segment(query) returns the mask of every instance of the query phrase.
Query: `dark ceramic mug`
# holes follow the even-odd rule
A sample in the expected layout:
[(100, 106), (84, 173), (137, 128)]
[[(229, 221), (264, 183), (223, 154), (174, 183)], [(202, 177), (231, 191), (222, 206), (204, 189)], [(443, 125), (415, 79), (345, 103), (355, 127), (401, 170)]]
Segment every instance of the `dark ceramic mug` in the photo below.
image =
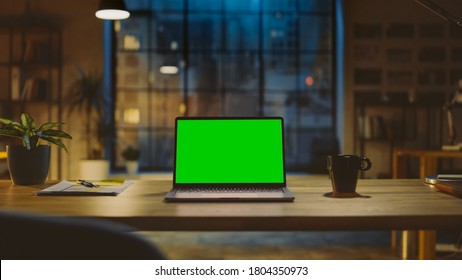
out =
[(355, 193), (359, 171), (365, 171), (370, 169), (372, 165), (371, 160), (363, 156), (349, 155), (330, 155), (327, 159), (327, 167), (332, 184), (333, 191), (337, 193)]

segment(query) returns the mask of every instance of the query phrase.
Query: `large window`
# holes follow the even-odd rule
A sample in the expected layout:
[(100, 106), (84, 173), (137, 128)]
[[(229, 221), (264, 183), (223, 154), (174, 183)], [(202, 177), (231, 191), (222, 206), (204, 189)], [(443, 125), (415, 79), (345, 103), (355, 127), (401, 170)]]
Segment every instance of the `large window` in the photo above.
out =
[(128, 144), (141, 148), (140, 166), (142, 170), (171, 170), (173, 165), (174, 123), (175, 116), (281, 116), (285, 118), (286, 160), (288, 170), (310, 170), (324, 144), (335, 138), (334, 77), (334, 1), (318, 0), (160, 0), (126, 1), (131, 14), (129, 19), (115, 23), (116, 66), (115, 85), (115, 103), (116, 139), (113, 149), (113, 167), (123, 167), (121, 152)]

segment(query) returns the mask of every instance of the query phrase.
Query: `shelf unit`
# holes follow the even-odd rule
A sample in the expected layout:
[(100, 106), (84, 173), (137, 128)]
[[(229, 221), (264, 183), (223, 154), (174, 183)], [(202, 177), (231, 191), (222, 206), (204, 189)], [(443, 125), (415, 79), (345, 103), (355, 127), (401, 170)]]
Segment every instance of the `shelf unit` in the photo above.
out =
[[(372, 151), (389, 152), (391, 162), (391, 154), (394, 147), (410, 147), (428, 149), (440, 148), (444, 141), (446, 130), (444, 105), (454, 92), (457, 80), (462, 78), (462, 28), (440, 21), (432, 22), (356, 22), (352, 27), (351, 32), (354, 39), (351, 50), (352, 66), (352, 88), (354, 96), (354, 153), (367, 154)], [(378, 117), (384, 124), (385, 133), (379, 132), (380, 138), (370, 131), (381, 127), (376, 125), (366, 126)]]
[[(22, 112), (28, 112), (35, 120), (37, 125), (49, 121), (60, 122), (62, 118), (62, 97), (61, 93), (62, 83), (62, 36), (60, 28), (51, 19), (38, 17), (28, 12), (21, 16), (2, 17), (0, 24), (0, 43), (2, 47), (0, 51), (0, 116), (17, 120)], [(61, 178), (61, 150), (52, 146), (52, 157), (49, 178)], [(1, 138), (0, 142), (2, 151), (8, 144), (12, 143), (12, 139)]]
[(440, 148), (443, 142), (443, 137), (445, 129), (444, 124), (444, 100), (440, 100), (431, 96), (429, 101), (420, 99), (410, 102), (400, 98), (397, 100), (383, 98), (379, 93), (365, 93), (364, 95), (360, 94), (356, 95), (355, 113), (355, 139), (357, 144), (355, 147), (355, 153), (363, 155), (367, 155), (372, 147), (379, 149), (384, 157), (386, 156), (390, 158), (387, 169), (392, 171), (392, 164), (391, 160), (394, 148), (401, 147), (428, 149), (436, 149)]

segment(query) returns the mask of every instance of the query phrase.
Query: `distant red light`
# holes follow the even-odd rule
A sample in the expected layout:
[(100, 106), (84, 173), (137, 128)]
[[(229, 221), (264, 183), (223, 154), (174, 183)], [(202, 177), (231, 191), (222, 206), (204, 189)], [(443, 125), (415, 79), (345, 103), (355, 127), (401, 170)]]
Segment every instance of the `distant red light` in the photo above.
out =
[(314, 81), (313, 77), (309, 76), (307, 76), (305, 80), (306, 85), (308, 86), (312, 86), (314, 82)]

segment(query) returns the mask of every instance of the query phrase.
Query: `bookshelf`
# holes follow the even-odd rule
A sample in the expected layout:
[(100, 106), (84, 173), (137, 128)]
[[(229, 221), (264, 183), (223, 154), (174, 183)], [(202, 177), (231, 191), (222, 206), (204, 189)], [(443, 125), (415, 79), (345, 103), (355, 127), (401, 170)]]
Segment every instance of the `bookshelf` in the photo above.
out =
[[(421, 96), (415, 100), (410, 99), (407, 95), (400, 94), (383, 96), (380, 92), (366, 91), (362, 92), (357, 92), (355, 98), (355, 134), (356, 140), (355, 153), (363, 155), (369, 155), (374, 148), (379, 153), (379, 157), (391, 159), (388, 163), (388, 170), (392, 170), (392, 163), (391, 161), (393, 150), (398, 147), (402, 147), (428, 149), (439, 149), (442, 143), (445, 129), (444, 122), (444, 100), (435, 95)], [(392, 173), (384, 172), (382, 176), (389, 177)]]
[[(391, 162), (391, 154), (394, 147), (429, 149), (439, 149), (445, 140), (447, 127), (444, 107), (448, 99), (454, 94), (456, 82), (462, 77), (462, 29), (437, 19), (395, 21), (391, 18), (390, 21), (357, 21), (350, 26), (352, 42), (350, 51), (352, 92), (354, 96), (354, 153), (367, 155), (374, 154), (377, 161)], [(391, 164), (382, 164), (382, 173), (386, 173), (390, 176)]]
[[(20, 16), (3, 16), (0, 20), (0, 74), (0, 116), (7, 118), (18, 120), (21, 112), (27, 112), (32, 115), (38, 124), (49, 121), (61, 122), (62, 110), (61, 102), (62, 74), (61, 58), (62, 54), (62, 36), (60, 28), (50, 18), (40, 17), (27, 12)], [(52, 152), (52, 163), (49, 178), (59, 178), (61, 170), (60, 165), (61, 152), (57, 149)], [(0, 139), (0, 149), (4, 150), (6, 145), (10, 144), (12, 139)]]

